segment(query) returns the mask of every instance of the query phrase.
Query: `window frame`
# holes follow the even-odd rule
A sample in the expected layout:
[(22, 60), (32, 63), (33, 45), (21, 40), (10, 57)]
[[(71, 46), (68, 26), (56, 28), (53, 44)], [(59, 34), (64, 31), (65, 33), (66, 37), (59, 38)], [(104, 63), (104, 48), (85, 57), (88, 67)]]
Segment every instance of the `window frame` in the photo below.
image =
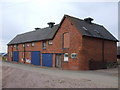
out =
[(53, 43), (52, 39), (51, 41), (50, 39), (48, 42), (49, 45), (52, 45)]
[(34, 47), (35, 45), (34, 41), (33, 43), (32, 41), (31, 46)]
[[(69, 60), (69, 54), (68, 53), (64, 53), (64, 62), (68, 62)], [(67, 58), (66, 56), (67, 60), (65, 60), (65, 59), (65, 54), (67, 54)]]
[(46, 49), (46, 41), (42, 41), (42, 49)]
[(16, 48), (16, 45), (14, 45), (14, 48)]
[(30, 46), (28, 42), (26, 45), (28, 48)]
[[(62, 48), (65, 49), (69, 49), (70, 47), (70, 33), (68, 32), (66, 32), (62, 34)], [(67, 48), (64, 47), (64, 35), (68, 33), (69, 35), (69, 47)]]
[(18, 45), (17, 44), (15, 48), (16, 48), (17, 51), (18, 49)]
[(23, 47), (25, 47), (25, 44), (22, 44)]
[[(72, 60), (73, 59), (77, 59), (77, 53), (72, 53), (71, 55)], [(72, 55), (76, 55), (76, 57), (73, 57)]]

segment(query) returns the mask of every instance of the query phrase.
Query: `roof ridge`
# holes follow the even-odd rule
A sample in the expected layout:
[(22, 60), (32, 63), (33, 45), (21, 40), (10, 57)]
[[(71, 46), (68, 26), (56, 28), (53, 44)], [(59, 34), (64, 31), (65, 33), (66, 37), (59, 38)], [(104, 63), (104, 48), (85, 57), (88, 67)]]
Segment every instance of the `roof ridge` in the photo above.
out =
[(76, 17), (65, 14), (65, 15), (63, 16), (68, 17), (76, 19), (83, 21), (85, 21), (81, 19)]
[[(84, 21), (84, 20), (76, 17), (65, 14), (65, 15), (63, 16), (72, 18), (77, 19), (83, 21)], [(91, 24), (97, 25), (103, 27), (105, 26), (92, 22)]]
[[(50, 27), (43, 27), (45, 28), (41, 28), (37, 30), (29, 31), (24, 33), (18, 34), (17, 35), (17, 36), (29, 33), (38, 31), (39, 30), (45, 29)], [(56, 26), (60, 24), (55, 24), (57, 25), (53, 25)]]
[[(43, 29), (49, 28), (49, 26), (42, 28), (41, 27), (41, 31)], [(55, 24), (57, 25), (53, 25), (56, 26), (60, 24)]]

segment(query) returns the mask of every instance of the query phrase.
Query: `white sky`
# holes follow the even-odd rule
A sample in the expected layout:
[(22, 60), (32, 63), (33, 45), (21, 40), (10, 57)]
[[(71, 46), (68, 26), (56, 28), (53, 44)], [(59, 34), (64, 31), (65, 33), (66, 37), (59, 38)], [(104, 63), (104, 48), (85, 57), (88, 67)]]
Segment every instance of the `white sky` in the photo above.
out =
[(7, 50), (7, 46), (6, 44), (18, 34), (34, 30), (34, 28), (38, 27), (42, 28), (48, 26), (47, 23), (51, 21), (55, 22), (56, 24), (60, 23), (61, 20), (64, 15), (65, 14), (66, 14), (77, 17), (81, 19), (83, 19), (87, 17), (91, 17), (95, 19), (94, 20), (93, 22), (104, 25), (108, 31), (109, 30), (117, 39), (118, 35), (118, 4), (117, 0), (115, 0), (113, 3), (113, 0), (105, 0), (108, 2), (102, 2), (102, 0), (89, 0), (93, 2), (89, 2), (86, 0), (83, 1), (85, 2), (81, 2), (80, 0), (57, 0), (0, 0), (0, 31), (2, 35), (2, 39), (0, 36), (0, 43), (2, 40), (2, 43), (0, 45), (0, 52), (6, 52)]

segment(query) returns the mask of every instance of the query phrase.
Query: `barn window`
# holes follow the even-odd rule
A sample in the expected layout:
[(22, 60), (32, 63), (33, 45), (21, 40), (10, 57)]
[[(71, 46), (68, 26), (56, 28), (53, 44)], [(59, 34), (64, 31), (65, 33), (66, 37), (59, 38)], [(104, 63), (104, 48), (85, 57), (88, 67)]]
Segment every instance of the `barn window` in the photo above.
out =
[(50, 41), (49, 39), (48, 44), (51, 45), (53, 44), (51, 39)]
[(24, 43), (23, 46), (24, 47), (25, 47)]
[(14, 45), (14, 48), (16, 48), (16, 45)]
[(25, 45), (28, 47), (29, 47), (29, 44)]
[(46, 50), (46, 41), (43, 41), (42, 45), (44, 50), (45, 48)]
[(32, 41), (31, 46), (34, 46), (34, 42), (33, 43)]
[(87, 30), (87, 28), (85, 27), (82, 28), (85, 30)]
[(64, 61), (68, 61), (68, 53), (65, 53), (64, 56)]
[(70, 37), (69, 33), (64, 33), (63, 36), (63, 48), (66, 49), (70, 47)]
[(71, 56), (71, 58), (77, 58), (77, 54), (76, 53), (72, 53)]

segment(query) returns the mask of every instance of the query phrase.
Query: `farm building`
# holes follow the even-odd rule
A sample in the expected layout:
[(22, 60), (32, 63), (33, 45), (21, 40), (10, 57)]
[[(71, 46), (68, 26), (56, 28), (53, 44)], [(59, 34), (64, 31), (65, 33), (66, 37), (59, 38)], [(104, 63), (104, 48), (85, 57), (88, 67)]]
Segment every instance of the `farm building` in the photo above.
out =
[(118, 46), (117, 49), (117, 59), (119, 66), (120, 64), (120, 46)]
[(15, 38), (8, 43), (8, 61), (14, 61), (22, 63), (30, 64), (48, 67), (58, 68), (76, 70), (84, 70), (97, 69), (106, 68), (106, 63), (109, 62), (116, 62), (117, 60), (117, 44), (118, 40), (108, 31), (101, 25), (96, 24), (92, 22), (94, 20), (91, 18), (86, 18), (82, 20), (78, 18), (66, 15), (65, 14), (60, 23), (61, 24), (53, 25), (56, 23), (52, 22), (48, 23), (49, 26), (45, 28), (37, 28), (33, 31), (17, 35)]

